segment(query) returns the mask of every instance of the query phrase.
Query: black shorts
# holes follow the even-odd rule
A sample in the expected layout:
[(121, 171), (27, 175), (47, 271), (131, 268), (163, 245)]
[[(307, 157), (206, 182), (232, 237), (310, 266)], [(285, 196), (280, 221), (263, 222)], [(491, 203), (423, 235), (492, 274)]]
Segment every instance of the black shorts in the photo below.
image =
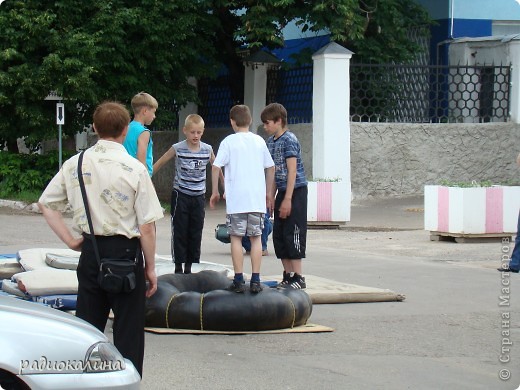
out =
[(307, 186), (294, 189), (292, 198), (291, 213), (287, 218), (283, 219), (279, 218), (279, 208), (285, 196), (285, 191), (278, 191), (275, 201), (274, 216), (273, 241), (276, 257), (282, 259), (300, 259), (305, 258), (307, 228)]

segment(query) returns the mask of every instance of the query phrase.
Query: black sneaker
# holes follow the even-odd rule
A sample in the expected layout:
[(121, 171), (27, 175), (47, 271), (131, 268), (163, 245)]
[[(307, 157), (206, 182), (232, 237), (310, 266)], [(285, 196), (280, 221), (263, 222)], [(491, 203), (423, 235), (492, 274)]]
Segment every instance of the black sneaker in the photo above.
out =
[(519, 270), (515, 269), (507, 268), (503, 268), (501, 267), (496, 269), (501, 272), (506, 272), (519, 273)]
[(301, 275), (295, 273), (291, 279), (289, 281), (289, 286), (290, 288), (299, 289), (305, 289), (306, 287), (306, 285), (305, 278)]
[(230, 286), (228, 286), (226, 290), (238, 293), (244, 293), (246, 289), (245, 286), (245, 281), (241, 281), (241, 282), (234, 280), (233, 280)]
[(260, 292), (264, 289), (259, 281), (251, 281), (250, 284), (250, 292), (255, 294)]
[(276, 288), (284, 288), (289, 287), (289, 282), (291, 278), (289, 273), (286, 273), (284, 270), (283, 274), (283, 278), (281, 282), (277, 284)]

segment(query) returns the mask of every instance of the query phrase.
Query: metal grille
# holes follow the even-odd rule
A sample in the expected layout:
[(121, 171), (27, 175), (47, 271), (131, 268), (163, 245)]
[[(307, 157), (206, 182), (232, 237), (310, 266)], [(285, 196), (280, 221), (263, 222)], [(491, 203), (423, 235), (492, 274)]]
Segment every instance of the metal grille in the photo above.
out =
[[(420, 49), (417, 51), (411, 64), (418, 65), (426, 65), (430, 64), (430, 37), (429, 30), (425, 31), (425, 28), (412, 28), (407, 31), (407, 35), (410, 41), (411, 41), (418, 45)], [(357, 62), (362, 62), (361, 60)]]
[(277, 102), (281, 104), (287, 109), (288, 115), (288, 124), (307, 123), (312, 123), (312, 105), (313, 83), (313, 66), (309, 65), (301, 67), (289, 69), (268, 69), (267, 79), (266, 104)]
[(179, 107), (174, 104), (165, 105), (161, 104), (159, 109), (159, 113), (157, 118), (149, 128), (153, 131), (178, 131), (178, 124), (179, 116), (178, 118), (179, 111)]
[(219, 76), (215, 79), (201, 79), (198, 83), (198, 94), (200, 103), (198, 109), (199, 114), (203, 117), (207, 128), (214, 127), (230, 127), (229, 116), (229, 111), (234, 104), (231, 91), (229, 74)]
[(359, 64), (351, 64), (350, 79), (351, 95), (350, 108), (351, 120), (361, 122), (459, 122), (470, 123), (507, 121), (509, 117), (510, 81), (511, 66), (438, 66)]

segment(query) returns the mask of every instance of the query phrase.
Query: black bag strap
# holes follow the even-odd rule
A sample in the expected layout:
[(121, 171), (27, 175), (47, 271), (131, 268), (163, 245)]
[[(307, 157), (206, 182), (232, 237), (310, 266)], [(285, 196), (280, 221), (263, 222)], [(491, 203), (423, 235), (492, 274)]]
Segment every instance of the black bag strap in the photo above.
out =
[(101, 262), (98, 248), (93, 227), (88, 201), (83, 178), (82, 167), (83, 158), (85, 151), (83, 150), (79, 155), (77, 172), (78, 174), (78, 179), (82, 196), (83, 201), (88, 223), (90, 233), (89, 237), (92, 241), (94, 250), (98, 264), (98, 266), (101, 266)]

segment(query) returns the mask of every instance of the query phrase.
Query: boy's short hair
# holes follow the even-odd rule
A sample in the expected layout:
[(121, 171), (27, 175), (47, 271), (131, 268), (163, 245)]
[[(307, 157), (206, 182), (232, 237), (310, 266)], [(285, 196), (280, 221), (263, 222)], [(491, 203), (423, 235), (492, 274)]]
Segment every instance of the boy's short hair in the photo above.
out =
[(261, 120), (263, 124), (269, 120), (276, 121), (279, 119), (281, 119), (282, 128), (287, 126), (287, 111), (283, 105), (278, 103), (271, 103), (265, 107), (261, 113)]
[(107, 101), (98, 105), (93, 114), (93, 122), (96, 132), (100, 138), (116, 138), (120, 136), (125, 128), (130, 124), (130, 115), (126, 107), (120, 103)]
[(188, 127), (195, 124), (195, 125), (199, 125), (201, 124), (203, 128), (205, 125), (203, 118), (200, 115), (196, 114), (191, 114), (186, 117), (184, 125), (186, 127)]
[(144, 108), (153, 108), (158, 109), (158, 103), (156, 99), (148, 93), (144, 92), (140, 92), (134, 96), (131, 101), (131, 106), (134, 113), (138, 113)]
[(249, 107), (245, 105), (236, 105), (231, 108), (230, 113), (230, 119), (234, 120), (236, 126), (241, 127), (249, 127), (252, 121), (252, 119)]

